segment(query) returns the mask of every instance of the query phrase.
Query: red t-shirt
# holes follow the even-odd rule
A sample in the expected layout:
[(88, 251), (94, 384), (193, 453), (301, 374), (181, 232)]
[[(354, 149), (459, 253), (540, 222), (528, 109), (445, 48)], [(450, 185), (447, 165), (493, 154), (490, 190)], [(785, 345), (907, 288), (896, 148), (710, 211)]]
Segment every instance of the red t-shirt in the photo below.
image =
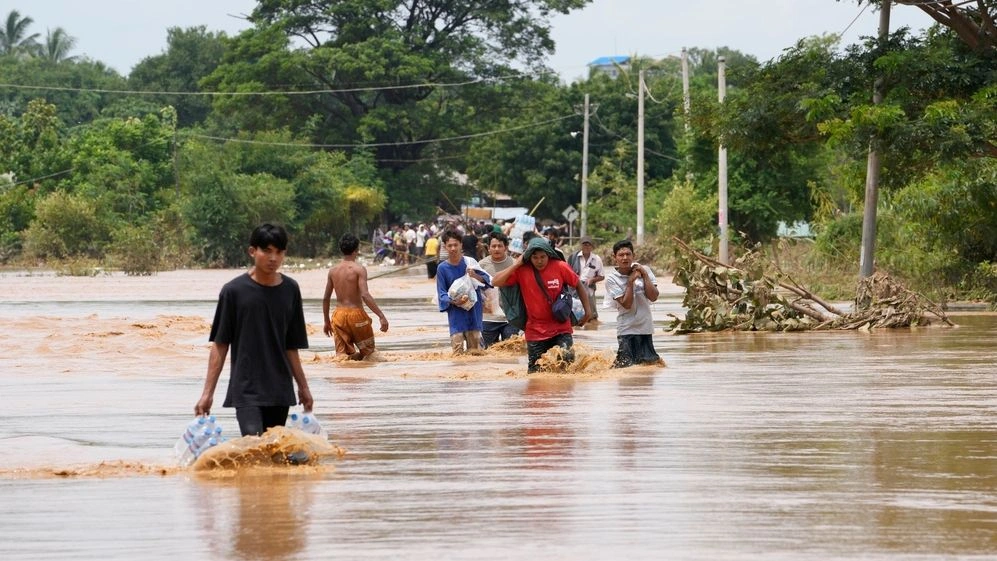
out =
[[(573, 333), (570, 319), (560, 323), (553, 319), (551, 306), (541, 291), (534, 274), (534, 268), (529, 264), (519, 267), (509, 279), (509, 284), (516, 284), (520, 287), (527, 313), (525, 336), (526, 341), (536, 341), (549, 339), (560, 334), (569, 334)], [(561, 291), (563, 286), (576, 286), (580, 279), (567, 263), (559, 260), (551, 259), (543, 270), (538, 272), (551, 300), (555, 299)]]

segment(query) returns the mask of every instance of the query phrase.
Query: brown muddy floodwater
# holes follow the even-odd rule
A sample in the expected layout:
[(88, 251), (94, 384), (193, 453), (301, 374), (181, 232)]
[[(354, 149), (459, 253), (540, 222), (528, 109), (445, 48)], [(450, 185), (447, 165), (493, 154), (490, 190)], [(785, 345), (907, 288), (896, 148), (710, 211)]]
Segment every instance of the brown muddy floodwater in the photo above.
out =
[[(604, 310), (599, 328), (575, 334), (589, 365), (580, 373), (526, 377), (524, 352), (514, 349), (463, 359), (450, 358), (444, 317), (431, 301), (434, 286), (415, 271), (371, 282), (391, 321), (390, 333), (378, 336), (379, 362), (349, 365), (332, 361), (332, 343), (321, 334), (322, 271), (291, 273), (303, 286), (312, 347), (304, 356), (319, 419), (345, 455), (325, 457), (318, 466), (257, 468), (205, 473), (175, 468), (171, 447), (191, 415), (206, 372), (208, 327), (218, 289), (235, 271), (185, 271), (135, 279), (112, 275), (89, 280), (0, 272), (0, 321), (5, 351), (0, 358), (0, 547), (2, 560), (89, 559), (121, 560), (236, 559), (467, 559), (924, 560), (997, 558), (997, 368), (994, 347), (997, 316), (955, 316), (959, 327), (859, 333), (655, 335), (667, 368), (606, 369), (615, 348), (615, 315)], [(660, 326), (681, 309), (679, 292), (669, 286), (654, 312)], [(215, 410), (227, 432), (238, 431), (232, 410)]]

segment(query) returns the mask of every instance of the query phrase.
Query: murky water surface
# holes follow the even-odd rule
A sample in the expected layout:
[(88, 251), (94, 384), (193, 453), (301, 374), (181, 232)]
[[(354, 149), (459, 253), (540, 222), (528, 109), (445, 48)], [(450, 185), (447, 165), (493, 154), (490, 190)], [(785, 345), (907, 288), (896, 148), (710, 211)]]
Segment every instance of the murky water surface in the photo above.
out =
[[(215, 302), (0, 302), (6, 344), (0, 364), (0, 537), (3, 559), (513, 559), (919, 559), (994, 558), (997, 554), (997, 369), (994, 349), (997, 317), (961, 315), (958, 328), (862, 333), (656, 335), (656, 344), (668, 367), (581, 377), (526, 378), (524, 356), (512, 354), (456, 361), (446, 355), (445, 318), (427, 301), (383, 301), (396, 335), (377, 344), (391, 359), (374, 364), (338, 364), (327, 360), (333, 346), (320, 332), (311, 336), (317, 359), (306, 364), (320, 420), (347, 454), (316, 470), (284, 468), (208, 477), (172, 468), (171, 449), (200, 392), (206, 365), (205, 329)], [(604, 311), (601, 328), (577, 333), (576, 343), (611, 356), (615, 346), (615, 317)], [(680, 305), (675, 299), (657, 304), (656, 317), (662, 325)], [(306, 303), (308, 322), (320, 326), (319, 301)], [(229, 432), (237, 430), (232, 410), (216, 409)], [(215, 398), (220, 404), (227, 373)]]

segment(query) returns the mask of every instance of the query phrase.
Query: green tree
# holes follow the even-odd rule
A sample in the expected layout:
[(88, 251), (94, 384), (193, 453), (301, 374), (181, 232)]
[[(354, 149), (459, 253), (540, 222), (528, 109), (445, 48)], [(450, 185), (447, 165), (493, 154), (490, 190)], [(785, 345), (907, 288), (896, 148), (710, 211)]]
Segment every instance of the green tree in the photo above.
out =
[(97, 208), (118, 223), (137, 222), (167, 205), (174, 190), (174, 179), (172, 161), (172, 139), (173, 133), (172, 110), (168, 109), (161, 115), (149, 114), (141, 118), (101, 119), (76, 131), (68, 143), (73, 171), (73, 177), (63, 183), (63, 187), (96, 202)]
[(6, 83), (18, 85), (0, 87), (0, 112), (15, 116), (24, 113), (30, 100), (42, 98), (56, 107), (58, 116), (63, 123), (72, 126), (88, 123), (101, 115), (104, 110), (124, 98), (123, 94), (102, 92), (97, 90), (124, 90), (128, 88), (124, 78), (102, 63), (86, 59), (65, 61), (53, 63), (39, 57), (20, 59), (13, 57), (0, 57), (0, 74)]
[(4, 25), (0, 32), (0, 55), (12, 55), (16, 57), (23, 57), (33, 55), (38, 46), (37, 40), (40, 35), (38, 33), (28, 34), (28, 29), (34, 21), (31, 17), (22, 17), (17, 10), (10, 10)]
[(24, 236), (26, 252), (33, 257), (42, 259), (51, 258), (58, 259), (84, 257), (94, 258), (103, 255), (104, 246), (110, 241), (111, 226), (101, 218), (94, 202), (80, 196), (59, 191), (51, 193), (38, 202), (35, 211), (35, 217)]
[[(220, 63), (225, 49), (224, 42), (226, 35), (221, 32), (208, 32), (204, 25), (185, 29), (172, 27), (167, 30), (167, 47), (164, 53), (144, 58), (130, 72), (128, 82), (130, 89), (163, 92), (200, 92), (199, 81), (213, 72)], [(160, 95), (147, 98), (159, 106), (172, 105), (177, 109), (179, 127), (187, 127), (203, 121), (211, 110), (210, 96), (184, 95)]]
[[(979, 0), (975, 2), (967, 2), (911, 0), (891, 0), (895, 4), (915, 7), (928, 15), (940, 25), (951, 29), (971, 50), (981, 51), (997, 49), (997, 23), (997, 4), (990, 0)], [(856, 0), (859, 5), (866, 3), (881, 6), (884, 0)]]
[(11, 172), (22, 181), (43, 181), (44, 185), (53, 185), (61, 176), (49, 177), (67, 168), (64, 157), (63, 137), (65, 130), (64, 125), (57, 115), (57, 107), (40, 99), (29, 102), (24, 113), (19, 116), (10, 116), (0, 115), (0, 172)]
[[(478, 109), (480, 99), (488, 99), (490, 86), (483, 81), (512, 73), (511, 65), (518, 62), (529, 68), (540, 68), (544, 57), (553, 51), (548, 19), (552, 13), (564, 13), (587, 4), (589, 0), (525, 0), (494, 4), (453, 0), (428, 0), (414, 3), (395, 0), (330, 0), (307, 2), (261, 1), (250, 18), (256, 26), (234, 39), (221, 66), (202, 84), (223, 91), (276, 90), (328, 90), (321, 95), (220, 98), (214, 107), (226, 127), (278, 128), (272, 124), (283, 118), (294, 133), (307, 131), (316, 144), (363, 146), (372, 148), (389, 196), (389, 209), (396, 213), (430, 211), (440, 198), (425, 196), (438, 190), (433, 185), (449, 182), (448, 176), (460, 163), (434, 158), (435, 139), (469, 134), (492, 127), (494, 116)], [(453, 142), (443, 148), (453, 154), (467, 150), (461, 143)], [(288, 51), (289, 38), (302, 47)], [(463, 83), (460, 88), (431, 85)]]
[(77, 58), (69, 54), (76, 45), (76, 38), (71, 36), (61, 27), (56, 27), (55, 31), (47, 30), (45, 42), (39, 46), (38, 53), (41, 58), (50, 62), (55, 63), (66, 61), (72, 61)]

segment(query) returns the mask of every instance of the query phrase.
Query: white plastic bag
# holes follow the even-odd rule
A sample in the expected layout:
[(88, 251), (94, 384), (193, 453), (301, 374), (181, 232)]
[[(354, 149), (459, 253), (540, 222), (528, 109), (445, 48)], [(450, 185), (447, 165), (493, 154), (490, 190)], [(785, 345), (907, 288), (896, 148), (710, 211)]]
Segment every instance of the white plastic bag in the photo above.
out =
[(454, 302), (464, 295), (468, 297), (466, 301), (458, 306), (465, 310), (471, 310), (477, 302), (477, 298), (475, 280), (466, 274), (453, 282), (448, 290), (448, 294), (452, 302)]

